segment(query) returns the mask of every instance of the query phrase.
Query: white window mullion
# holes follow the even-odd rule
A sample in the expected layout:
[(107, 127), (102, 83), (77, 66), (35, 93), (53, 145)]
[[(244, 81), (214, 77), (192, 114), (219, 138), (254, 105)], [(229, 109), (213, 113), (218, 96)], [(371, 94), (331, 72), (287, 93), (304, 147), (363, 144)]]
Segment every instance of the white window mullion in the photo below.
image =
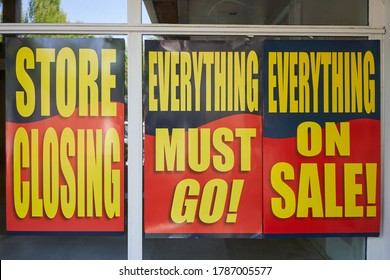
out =
[[(127, 245), (128, 259), (135, 260), (142, 260), (143, 240), (143, 183), (143, 154), (142, 105), (142, 33), (129, 32), (127, 35), (127, 52), (128, 58), (127, 62), (128, 76), (128, 108), (128, 147), (127, 186), (128, 194), (127, 198), (128, 206), (128, 243)], [(141, 0), (128, 0), (128, 28), (141, 25), (142, 17)]]
[(142, 103), (142, 35), (139, 33), (129, 33), (127, 42), (128, 64), (128, 133), (128, 178), (127, 182), (128, 190), (128, 259), (138, 260), (142, 259), (142, 253), (143, 219), (142, 215), (143, 203), (143, 197), (142, 193), (143, 187), (143, 163), (143, 136)]

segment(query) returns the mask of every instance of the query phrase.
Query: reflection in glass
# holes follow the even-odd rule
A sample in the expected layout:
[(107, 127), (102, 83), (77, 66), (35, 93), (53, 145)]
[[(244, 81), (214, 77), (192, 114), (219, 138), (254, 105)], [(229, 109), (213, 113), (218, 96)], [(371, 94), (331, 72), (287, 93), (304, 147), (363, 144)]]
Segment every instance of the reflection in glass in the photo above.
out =
[(67, 14), (68, 22), (73, 23), (127, 23), (127, 12), (128, 2), (132, 2), (127, 0), (84, 0), (80, 1), (68, 0), (62, 0), (62, 6), (64, 10)]
[(14, 23), (21, 22), (21, 0), (0, 0), (0, 23)]
[(330, 0), (326, 1), (320, 0), (143, 0), (145, 6), (148, 14), (143, 14), (143, 23), (148, 23), (148, 17), (152, 23), (206, 24), (249, 24), (272, 25), (288, 25), (290, 24), (301, 25), (311, 24), (316, 25), (367, 25), (368, 11), (368, 0)]
[[(15, 21), (7, 21), (10, 22), (43, 23), (127, 23), (127, 4), (128, 0), (112, 0), (108, 1), (104, 0), (83, 0), (81, 1), (69, 0), (4, 0), (0, 2), (0, 6), (8, 6), (12, 9), (16, 10), (20, 15)], [(16, 13), (11, 11), (9, 14), (11, 15)], [(3, 15), (5, 14), (3, 10)]]

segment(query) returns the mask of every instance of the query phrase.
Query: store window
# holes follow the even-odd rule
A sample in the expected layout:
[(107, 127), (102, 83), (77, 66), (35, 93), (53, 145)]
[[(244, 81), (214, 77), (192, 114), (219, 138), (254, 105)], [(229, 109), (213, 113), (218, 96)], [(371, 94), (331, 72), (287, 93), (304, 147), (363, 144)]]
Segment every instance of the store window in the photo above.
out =
[[(56, 229), (45, 226), (38, 226), (38, 232), (24, 228), (14, 231), (10, 227), (10, 218), (8, 214), (13, 211), (6, 210), (6, 194), (11, 192), (6, 187), (6, 178), (12, 178), (6, 174), (6, 143), (10, 143), (13, 141), (6, 141), (6, 136), (9, 132), (2, 134), (0, 145), (0, 202), (1, 207), (0, 216), (0, 241), (1, 245), (0, 253), (1, 259), (115, 259), (127, 259), (127, 229), (124, 222), (127, 211), (127, 186), (124, 182), (126, 175), (125, 161), (127, 160), (127, 145), (123, 150), (121, 167), (123, 194), (117, 201), (122, 205), (120, 210), (122, 219), (116, 232), (103, 232), (99, 229), (89, 231), (90, 226), (86, 227), (86, 231), (73, 231), (65, 232), (61, 230), (55, 234)], [(0, 56), (1, 65), (0, 74), (0, 90), (2, 98), (0, 100), (2, 107), (6, 108), (5, 103), (10, 100), (6, 97), (6, 85), (10, 85), (9, 79), (11, 70), (6, 72), (4, 60), (10, 49), (6, 44), (13, 44), (17, 41), (23, 44), (32, 44), (29, 48), (33, 49), (45, 47), (45, 43), (54, 44), (58, 54), (62, 46), (74, 48), (83, 44), (84, 50), (88, 50), (90, 56), (94, 60), (94, 55), (100, 51), (101, 44), (105, 44), (106, 48), (111, 45), (114, 40), (114, 45), (120, 45), (115, 52), (120, 52), (121, 63), (124, 67), (124, 55), (126, 36), (85, 34), (69, 34), (65, 35), (51, 34), (6, 34), (3, 38), (4, 42), (1, 43)], [(117, 128), (119, 132), (125, 139), (120, 139), (117, 143), (126, 143), (127, 134), (123, 134), (125, 114), (124, 95), (127, 91), (127, 84), (123, 79), (128, 70), (124, 68), (119, 71), (121, 77), (117, 87), (121, 93), (119, 97), (122, 104), (114, 115), (119, 118)], [(5, 110), (1, 110), (0, 128), (5, 132), (5, 123), (11, 123), (5, 119)], [(101, 72), (95, 69), (102, 66), (97, 61), (90, 63), (88, 71), (94, 71)], [(50, 127), (61, 128), (60, 121), (43, 126), (45, 130)], [(24, 247), (29, 246), (28, 252), (22, 252), (14, 242), (19, 239), (19, 244)], [(106, 119), (98, 125), (97, 130), (103, 129), (106, 125), (111, 126)], [(35, 91), (39, 93), (42, 86), (37, 78), (34, 86), (39, 90)], [(77, 59), (73, 61), (73, 66), (68, 63), (69, 67), (74, 67), (80, 61), (78, 54)], [(50, 71), (41, 72), (42, 77), (54, 72), (52, 66)], [(76, 48), (68, 53), (70, 58), (77, 53)], [(93, 120), (93, 124), (98, 122), (96, 117), (91, 117), (93, 113), (87, 113)], [(74, 126), (77, 121), (70, 121), (67, 129)], [(53, 97), (57, 92), (52, 87), (49, 93)], [(74, 109), (73, 116), (77, 115), (79, 104)], [(77, 79), (79, 71), (74, 71), (72, 76)], [(45, 220), (45, 213), (35, 220)], [(52, 85), (56, 83), (55, 79), (49, 80)], [(61, 216), (59, 208), (55, 217)], [(37, 177), (41, 176), (41, 171), (37, 171)], [(26, 232), (25, 236), (18, 236), (22, 232)], [(12, 156), (9, 149), (7, 155)], [(68, 217), (76, 217), (75, 213)], [(43, 161), (41, 157), (38, 162), (42, 163)], [(40, 65), (33, 69), (40, 69)], [(70, 228), (66, 225), (63, 229)], [(3, 238), (7, 235), (11, 238)], [(52, 119), (56, 118), (53, 113)], [(86, 117), (82, 122), (85, 124)], [(47, 233), (43, 234), (39, 231)], [(36, 45), (42, 43), (40, 46)]]
[[(145, 168), (144, 172), (145, 210), (145, 223), (144, 258), (150, 258), (150, 251), (145, 248), (163, 248), (170, 246), (175, 249), (175, 255), (189, 256), (194, 253), (194, 248), (203, 248), (202, 252), (195, 251), (199, 258), (226, 258), (223, 252), (215, 253), (215, 246), (221, 246), (229, 252), (229, 257), (235, 258), (294, 259), (308, 258), (319, 259), (365, 259), (366, 237), (346, 237), (342, 235), (333, 234), (334, 237), (319, 238), (316, 234), (303, 238), (296, 236), (292, 238), (280, 238), (262, 239), (260, 235), (244, 236), (247, 240), (231, 238), (238, 235), (227, 236), (222, 234), (199, 234), (187, 232), (187, 234), (176, 234), (174, 228), (163, 229), (164, 222), (159, 222), (159, 225), (151, 225), (150, 220), (157, 218), (150, 213), (157, 201), (151, 202), (149, 198), (150, 192), (149, 176), (153, 176), (149, 171), (154, 168), (146, 163), (151, 154), (147, 149), (149, 144), (145, 144)], [(255, 36), (251, 38), (246, 37), (220, 36), (216, 37), (210, 36), (205, 37), (201, 36), (187, 37), (158, 35), (160, 36), (145, 37), (145, 40), (151, 40), (143, 47), (146, 51), (153, 45), (169, 52), (184, 50), (190, 50), (196, 53), (196, 50), (210, 51), (210, 45), (214, 46), (213, 51), (225, 50), (226, 45), (232, 46), (234, 50), (244, 50), (246, 45), (252, 45), (257, 48), (262, 49), (265, 40), (289, 40), (300, 41), (305, 40), (304, 42), (320, 40), (333, 41), (337, 46), (339, 38), (335, 37), (267, 37)], [(161, 116), (161, 125), (170, 127), (169, 123), (176, 119), (188, 119), (184, 113), (182, 117), (169, 119)], [(151, 133), (149, 120), (154, 125), (159, 121), (151, 121), (147, 112), (146, 121), (146, 134)], [(158, 253), (159, 249), (154, 249), (154, 258), (157, 254), (161, 258), (176, 258), (170, 254)], [(368, 40), (364, 37), (344, 37), (343, 40)], [(164, 195), (162, 194), (157, 196), (161, 207)], [(147, 85), (148, 74), (145, 74), (143, 84)], [(145, 102), (145, 111), (148, 112), (148, 102)], [(171, 174), (170, 180), (174, 181), (175, 175)], [(267, 92), (261, 92), (260, 96), (265, 96)], [(150, 135), (145, 135), (144, 139), (150, 139)], [(143, 94), (148, 95), (147, 87)], [(259, 57), (259, 61), (263, 61), (264, 57)], [(154, 234), (159, 231), (166, 234)], [(179, 121), (179, 123), (186, 123), (186, 121)], [(188, 125), (195, 125), (191, 121)], [(154, 73), (158, 77), (156, 69)], [(160, 184), (166, 185), (159, 180)], [(263, 88), (261, 83), (259, 89)], [(146, 95), (143, 100), (147, 100)]]
[[(332, 0), (328, 1), (314, 0), (282, 0), (278, 1), (266, 0), (238, 0), (207, 1), (189, 0), (143, 0), (142, 23), (198, 24), (245, 25), (333, 25), (368, 26), (368, 0)], [(365, 259), (366, 238), (349, 237), (319, 238), (290, 238), (261, 240), (263, 239), (230, 239), (198, 238), (194, 235), (192, 239), (184, 239), (156, 238), (144, 240), (143, 249), (144, 259), (156, 259), (173, 258), (184, 259), (193, 258), (204, 259), (211, 258), (220, 259), (229, 258), (233, 259), (246, 258), (259, 259), (272, 257), (263, 252), (272, 252), (279, 253), (276, 258), (286, 259), (325, 258)], [(134, 1), (130, 0), (98, 1), (86, 1), (58, 0), (56, 10), (60, 16), (54, 21), (61, 23), (108, 23), (127, 23), (127, 7)], [(71, 257), (75, 251), (69, 250), (76, 243), (89, 244), (89, 240), (98, 240), (101, 246), (106, 245), (116, 244), (109, 254), (97, 256), (95, 244), (91, 242), (90, 252), (86, 247), (81, 246), (81, 258), (126, 258), (126, 236), (119, 237), (105, 237), (81, 238), (78, 242), (71, 238), (60, 238), (55, 241), (62, 245), (64, 251), (69, 251), (59, 258)], [(29, 12), (30, 3), (45, 2), (36, 0), (2, 0), (0, 6), (3, 11), (0, 22), (8, 23), (13, 22), (40, 23), (53, 21), (38, 18), (34, 13)], [(231, 40), (244, 41), (249, 39), (243, 36), (220, 36), (212, 37), (189, 34), (183, 38), (171, 34), (167, 36), (158, 35), (152, 39)], [(49, 242), (47, 237), (41, 238), (32, 238), (38, 245), (35, 251), (41, 250), (41, 242)], [(47, 255), (30, 255), (25, 258), (54, 258), (49, 252)], [(4, 88), (4, 67), (1, 67), (1, 88)], [(4, 60), (4, 50), (2, 42), (0, 52), (2, 63)], [(5, 197), (3, 188), (0, 193), (2, 206)], [(1, 127), (4, 132), (4, 117), (2, 113)], [(5, 232), (4, 223), (0, 223), (1, 232)], [(1, 144), (3, 154), (5, 144), (3, 140)], [(305, 35), (304, 39), (316, 39)], [(254, 39), (260, 40), (265, 39), (255, 36)], [(3, 168), (1, 176), (5, 181)], [(343, 38), (352, 40), (357, 38)], [(2, 159), (2, 166), (6, 165)], [(2, 214), (1, 221), (5, 220)], [(305, 248), (302, 252), (299, 248)], [(10, 36), (20, 36), (16, 34)]]
[[(314, 0), (289, 0), (273, 1), (269, 0), (255, 1), (248, 0), (234, 1), (227, 0), (223, 1), (214, 0), (207, 1), (153, 0), (143, 0), (142, 23), (199, 24), (212, 24), (287, 25), (352, 25), (363, 26), (368, 25), (368, 0), (334, 0), (328, 1)], [(248, 240), (244, 242), (240, 240), (230, 239), (225, 241), (226, 248), (236, 248), (235, 254), (240, 255), (240, 249), (244, 248), (248, 253), (250, 248), (254, 248), (268, 244), (273, 244), (273, 252), (277, 251), (285, 257), (290, 254), (292, 258), (300, 258), (293, 248), (299, 244), (303, 248), (312, 248), (319, 254), (314, 258), (349, 259), (365, 259), (366, 238), (357, 237), (336, 238), (283, 239), (278, 242), (274, 240)], [(175, 240), (145, 239), (146, 246), (163, 246), (179, 244), (180, 250), (178, 254), (186, 255), (190, 253), (184, 248), (190, 248), (196, 244), (208, 243), (203, 240)], [(193, 36), (189, 35), (181, 39), (202, 40), (229, 40), (246, 41), (251, 39), (243, 37), (223, 37)], [(170, 36), (158, 36), (154, 39), (180, 39), (180, 37)], [(286, 39), (320, 39), (333, 40), (338, 38), (294, 38), (285, 38)], [(254, 258), (267, 258), (267, 253), (254, 254)], [(145, 257), (148, 257), (148, 250), (144, 250)], [(261, 41), (266, 38), (253, 37)], [(351, 38), (351, 40), (364, 38)], [(268, 39), (279, 39), (274, 37)], [(311, 256), (308, 253), (305, 257)]]
[(150, 18), (150, 23), (207, 24), (222, 24), (277, 25), (368, 25), (368, 0), (332, 0), (328, 1), (316, 0), (281, 0), (277, 1), (271, 0), (204, 0), (143, 0), (148, 14), (143, 14), (143, 23), (148, 23)]
[[(0, 201), (1, 209), (0, 213), (1, 259), (67, 259), (71, 258), (84, 259), (127, 259), (127, 227), (118, 234), (87, 234), (89, 233), (51, 235), (43, 234), (27, 234), (27, 236), (13, 236), (4, 240), (4, 236), (10, 236), (9, 229), (6, 229), (7, 221), (6, 216), (7, 212), (5, 208), (6, 202), (6, 152), (5, 133), (2, 133), (0, 144)], [(114, 0), (107, 6), (105, 1), (78, 1), (60, 0), (56, 1), (36, 0), (2, 0), (0, 4), (0, 23), (7, 23), (127, 23), (127, 0)], [(83, 40), (87, 38), (99, 42), (116, 38), (126, 42), (127, 36), (121, 36), (109, 34), (100, 35), (94, 34), (74, 34), (69, 30), (69, 34), (44, 34), (29, 34), (23, 31), (10, 34), (0, 34), (0, 86), (1, 96), (0, 103), (5, 109), (5, 95), (6, 73), (5, 69), (6, 51), (5, 42), (7, 38), (35, 38), (31, 40), (39, 40), (39, 38), (55, 38), (56, 42), (64, 38), (71, 40)], [(5, 110), (2, 110), (0, 116), (0, 125), (1, 131), (5, 132)], [(18, 244), (25, 248), (29, 248), (28, 252), (22, 250), (14, 243), (17, 239)], [(127, 82), (123, 82), (122, 87), (123, 92), (127, 92)], [(127, 210), (123, 209), (121, 216), (123, 220)], [(126, 148), (122, 156), (127, 157)], [(127, 199), (123, 207), (127, 209)], [(125, 227), (124, 220), (120, 226)], [(40, 230), (47, 230), (43, 226)], [(126, 142), (126, 138), (121, 141)]]

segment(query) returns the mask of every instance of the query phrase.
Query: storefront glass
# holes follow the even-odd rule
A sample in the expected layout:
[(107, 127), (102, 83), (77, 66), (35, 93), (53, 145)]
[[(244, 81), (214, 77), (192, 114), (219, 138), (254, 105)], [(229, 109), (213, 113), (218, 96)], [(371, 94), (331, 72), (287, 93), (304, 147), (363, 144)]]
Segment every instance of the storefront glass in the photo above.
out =
[[(186, 234), (178, 234), (174, 228), (164, 228), (163, 224), (170, 224), (162, 220), (153, 224), (152, 220), (159, 219), (153, 213), (153, 209), (152, 205), (159, 205), (160, 210), (163, 211), (163, 204), (164, 190), (156, 198), (157, 200), (149, 199), (156, 191), (163, 190), (162, 186), (168, 187), (169, 183), (164, 181), (162, 176), (158, 183), (151, 184), (152, 180), (150, 177), (156, 176), (149, 172), (155, 167), (148, 165), (148, 163), (154, 155), (149, 149), (151, 145), (145, 142), (144, 198), (145, 212), (144, 220), (145, 224), (145, 245), (148, 247), (168, 246), (168, 244), (172, 244), (178, 254), (189, 255), (192, 253), (188, 250), (194, 246), (202, 247), (202, 244), (211, 241), (199, 240), (196, 239), (213, 238), (222, 238), (222, 241), (217, 239), (213, 239), (216, 244), (225, 244), (227, 250), (237, 250), (232, 253), (238, 258), (243, 257), (245, 253), (241, 252), (241, 248), (246, 248), (250, 243), (253, 250), (250, 257), (257, 258), (312, 258), (349, 259), (364, 259), (366, 239), (363, 237), (345, 237), (345, 234), (327, 234), (335, 237), (319, 238), (312, 238), (319, 235), (314, 234), (310, 234), (305, 238), (300, 238), (296, 234), (294, 239), (288, 238), (279, 239), (279, 243), (275, 239), (276, 235), (272, 239), (262, 238), (262, 232), (257, 235), (246, 236), (246, 238), (253, 238), (255, 239), (244, 241), (241, 239), (234, 239), (234, 237), (241, 237), (245, 236), (230, 231), (231, 235), (229, 239), (223, 239), (229, 235), (219, 233), (219, 229), (214, 233), (210, 224), (208, 227), (210, 231), (209, 234), (200, 234), (196, 233), (199, 230), (195, 227), (191, 228), (195, 233), (190, 231)], [(253, 48), (263, 49), (264, 40), (287, 40), (302, 41), (306, 42), (319, 40), (334, 41), (337, 46), (338, 38), (324, 37), (320, 38), (286, 37), (260, 37), (256, 36), (252, 38), (240, 37), (206, 37), (208, 38), (194, 36), (188, 41), (188, 37), (184, 37), (185, 40), (179, 40), (183, 37), (163, 36), (147, 37), (146, 40), (153, 40), (144, 48), (147, 52), (151, 45), (161, 46), (162, 50), (170, 51), (189, 50), (193, 51), (192, 56), (200, 45), (202, 50), (210, 50), (210, 46), (215, 51), (225, 50), (226, 45), (233, 46), (233, 50), (238, 50), (245, 49), (245, 46), (253, 45)], [(150, 141), (153, 130), (149, 128), (155, 126), (156, 120), (151, 120), (147, 112), (146, 121), (146, 134), (144, 137), (145, 141)], [(143, 111), (148, 112), (148, 89), (149, 77), (147, 73), (144, 76), (143, 84), (146, 85), (144, 92), (145, 107)], [(159, 64), (159, 70), (152, 70), (156, 76), (161, 75), (162, 67), (162, 57), (158, 58)], [(173, 119), (169, 120), (165, 115), (160, 117), (165, 120), (160, 124), (170, 127)], [(312, 250), (313, 255), (299, 256), (298, 250)], [(170, 181), (174, 181), (174, 177), (181, 178), (186, 178), (186, 175), (178, 173), (179, 174), (170, 174)], [(214, 255), (206, 250), (201, 258), (208, 258)], [(178, 121), (184, 125), (194, 125), (195, 121), (187, 119), (187, 123)], [(260, 91), (263, 87), (261, 79), (259, 87), (261, 97), (268, 93)], [(253, 249), (264, 247), (271, 246), (269, 251), (259, 250)], [(254, 206), (251, 211), (254, 220), (256, 210)], [(352, 37), (348, 40), (365, 40), (365, 38), (354, 38)], [(286, 229), (286, 233), (293, 232), (295, 228)], [(154, 191), (148, 191), (154, 186), (158, 188)], [(187, 240), (178, 241), (176, 238), (183, 238)], [(263, 61), (265, 57), (259, 57), (259, 61)], [(187, 176), (195, 179), (195, 174)], [(262, 186), (258, 180), (256, 186)], [(169, 239), (157, 239), (165, 236)], [(276, 249), (279, 255), (273, 255)], [(158, 80), (154, 85), (156, 85), (162, 81)], [(184, 113), (181, 118), (187, 118)], [(208, 230), (206, 227), (200, 233)], [(158, 44), (149, 44), (154, 42), (158, 42)], [(171, 201), (166, 201), (169, 206)], [(180, 247), (176, 244), (184, 244)], [(180, 227), (179, 223), (175, 226)], [(263, 158), (263, 164), (266, 159)], [(193, 87), (197, 87), (194, 83)], [(271, 247), (274, 246), (274, 251)], [(196, 119), (195, 113), (193, 114)], [(263, 69), (261, 65), (259, 67)]]
[[(6, 92), (6, 80), (8, 76), (8, 87), (11, 70), (6, 72), (5, 59), (10, 50), (9, 44), (17, 42), (32, 44), (32, 48), (35, 52), (36, 44), (41, 44), (41, 51), (47, 42), (57, 44), (57, 56), (61, 45), (73, 49), (68, 53), (70, 58), (73, 62), (67, 63), (69, 67), (75, 67), (81, 59), (76, 49), (79, 43), (84, 44), (84, 51), (88, 50), (89, 67), (87, 71), (93, 71), (97, 75), (101, 66), (102, 58), (99, 63), (97, 55), (100, 51), (101, 44), (106, 44), (106, 49), (114, 40), (118, 47), (115, 52), (120, 52), (119, 58), (123, 67), (119, 71), (121, 77), (118, 86), (121, 101), (115, 114), (118, 118), (117, 133), (125, 138), (117, 141), (123, 148), (121, 155), (123, 161), (118, 168), (123, 192), (117, 199), (121, 209), (118, 213), (121, 219), (117, 225), (117, 230), (112, 231), (112, 225), (107, 226), (108, 232), (101, 232), (102, 227), (93, 229), (89, 226), (80, 231), (80, 227), (71, 229), (68, 225), (59, 230), (42, 224), (35, 229), (30, 230), (24, 227), (14, 230), (10, 227), (10, 218), (9, 214), (14, 212), (14, 208), (5, 208), (7, 204), (11, 205), (10, 201), (6, 202), (6, 196), (13, 192), (6, 189), (6, 178), (13, 178), (6, 175), (6, 169), (10, 170), (6, 162), (6, 154), (12, 157), (13, 153), (5, 147), (12, 141), (6, 141), (6, 135), (10, 135), (9, 131), (2, 135), (0, 143), (0, 176), (1, 180), (0, 197), (1, 206), (0, 217), (0, 259), (7, 259), (127, 259), (127, 228), (125, 224), (125, 219), (127, 211), (127, 186), (124, 182), (127, 177), (127, 134), (123, 133), (125, 125), (124, 119), (126, 114), (124, 102), (127, 102), (127, 82), (123, 81), (127, 71), (125, 67), (125, 42), (128, 36), (79, 34), (61, 35), (49, 35), (29, 34), (25, 35), (5, 34), (0, 44), (0, 86), (1, 96), (0, 103), (4, 109), (9, 101)], [(52, 121), (40, 127), (44, 130), (61, 127), (61, 121), (54, 121), (56, 113), (51, 109)], [(65, 222), (77, 217), (77, 211), (74, 207), (75, 212), (65, 219), (57, 208), (55, 216)], [(6, 132), (5, 123), (10, 128), (10, 121), (5, 120), (5, 111), (3, 110), (1, 115), (0, 124), (2, 131)], [(53, 224), (53, 219), (46, 219), (47, 212), (43, 211), (42, 215), (36, 216), (33, 223), (39, 220)], [(97, 135), (106, 126), (112, 126), (106, 117), (97, 127)], [(50, 71), (40, 72), (41, 67), (37, 66), (33, 68), (43, 76), (49, 77), (55, 67), (51, 67)], [(35, 82), (35, 86), (40, 95), (42, 85), (38, 79), (33, 78)], [(88, 113), (89, 119), (96, 123), (98, 119), (94, 113)], [(71, 121), (67, 126), (66, 130), (75, 128), (75, 124), (80, 121)], [(50, 89), (46, 97), (52, 100), (49, 96), (54, 96), (57, 91)], [(76, 201), (76, 194), (70, 191), (68, 199)], [(46, 171), (30, 172), (41, 178)], [(96, 91), (90, 88), (91, 99), (96, 99)], [(76, 116), (79, 105), (76, 106), (69, 118)], [(74, 71), (72, 77), (78, 79), (78, 72)], [(57, 84), (58, 80), (49, 79), (51, 84)], [(79, 87), (76, 91), (68, 90), (79, 96)], [(51, 155), (55, 163), (56, 152)], [(77, 59), (72, 60), (72, 55), (77, 55)], [(29, 247), (27, 251), (23, 251), (22, 247)], [(86, 124), (87, 118), (83, 118), (82, 122)], [(37, 162), (41, 163), (45, 161), (40, 158)], [(68, 140), (72, 141), (73, 137), (68, 136)], [(56, 60), (52, 60), (51, 65), (55, 64)], [(86, 170), (80, 168), (81, 174)], [(39, 200), (44, 198), (39, 194)], [(87, 220), (93, 221), (90, 216)], [(25, 215), (28, 220), (30, 215)], [(37, 61), (36, 65), (40, 65)], [(63, 135), (60, 131), (59, 135)]]
[(145, 0), (143, 1), (147, 11), (147, 15), (143, 13), (143, 23), (200, 24), (242, 24), (251, 25), (255, 24), (260, 25), (368, 25), (368, 0), (333, 0), (329, 1), (315, 0), (280, 0), (276, 1), (272, 0), (246, 0), (234, 1), (228, 0), (224, 1), (214, 0)]
[(0, 2), (0, 7), (5, 7), (4, 8), (0, 22), (8, 23), (12, 22), (33, 23), (119, 23), (127, 23), (127, 0), (113, 0), (109, 2), (101, 0), (87, 0), (83, 1), (61, 0), (56, 1), (38, 0), (8, 0)]

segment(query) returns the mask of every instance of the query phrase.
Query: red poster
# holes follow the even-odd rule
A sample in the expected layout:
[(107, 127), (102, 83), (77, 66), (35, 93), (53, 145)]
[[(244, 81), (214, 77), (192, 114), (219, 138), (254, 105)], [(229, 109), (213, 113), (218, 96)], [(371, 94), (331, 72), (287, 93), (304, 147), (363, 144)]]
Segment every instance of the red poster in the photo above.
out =
[(7, 232), (118, 232), (124, 230), (124, 74), (124, 41), (112, 39), (28, 39), (13, 38), (6, 41), (6, 143), (7, 169), (6, 192)]
[(253, 43), (184, 41), (147, 41), (145, 53), (145, 84), (146, 106), (144, 150), (145, 154), (144, 177), (144, 229), (147, 236), (173, 235), (182, 237), (207, 235), (226, 236), (261, 236), (262, 230), (262, 135), (261, 101), (258, 89), (260, 81), (259, 46)]
[(263, 187), (264, 215), (264, 236), (378, 236), (380, 229), (380, 191), (381, 187), (380, 166), (380, 62), (379, 41), (354, 41), (265, 41), (263, 66), (264, 78), (264, 136), (263, 141), (264, 183)]

